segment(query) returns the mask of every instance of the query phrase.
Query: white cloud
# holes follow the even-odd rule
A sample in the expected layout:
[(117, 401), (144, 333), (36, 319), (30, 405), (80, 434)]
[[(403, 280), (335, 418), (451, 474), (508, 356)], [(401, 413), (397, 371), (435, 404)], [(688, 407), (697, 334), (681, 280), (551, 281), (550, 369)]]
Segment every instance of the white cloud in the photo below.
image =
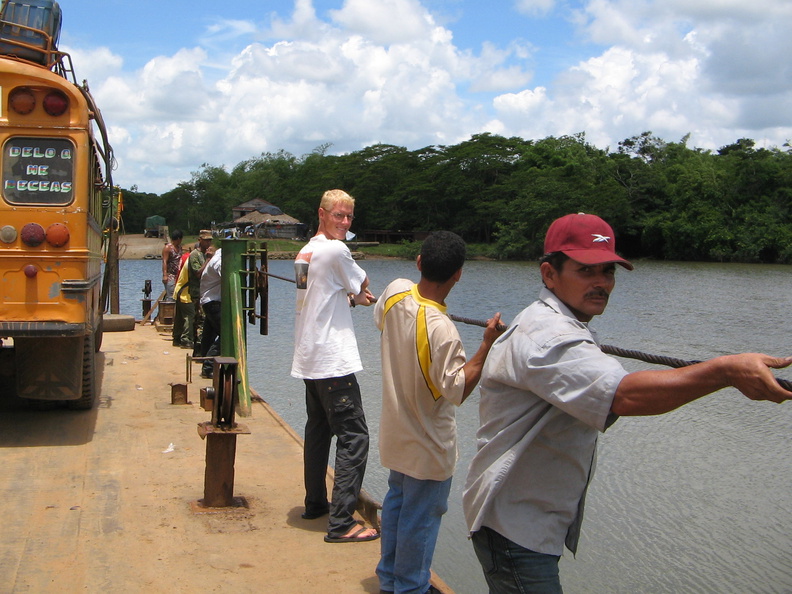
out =
[(781, 143), (792, 134), (787, 115), (792, 104), (792, 70), (788, 58), (792, 49), (792, 3), (782, 0), (761, 0), (749, 3), (738, 0), (590, 0), (578, 16), (578, 24), (591, 40), (611, 47), (598, 56), (586, 60), (561, 75), (549, 89), (540, 88), (499, 96), (493, 104), (500, 117), (489, 124), (494, 129), (510, 130), (527, 138), (586, 131), (588, 140), (600, 146), (614, 146), (618, 141), (646, 130), (673, 141), (691, 132), (691, 144), (713, 149), (736, 140), (740, 136), (761, 137), (769, 133)]
[(329, 28), (327, 24), (317, 19), (312, 0), (295, 0), (295, 8), (289, 21), (285, 21), (276, 15), (272, 16), (270, 28), (261, 35), (264, 40), (291, 40), (295, 39), (314, 40), (324, 35)]
[(119, 72), (123, 67), (123, 58), (105, 47), (86, 49), (77, 48), (62, 44), (59, 49), (70, 56), (76, 79), (80, 84), (84, 80), (99, 82)]
[[(585, 132), (588, 140), (597, 146), (614, 148), (619, 141), (647, 130), (667, 140), (677, 140), (691, 132), (694, 145), (701, 142), (714, 149), (713, 143), (726, 143), (735, 140), (728, 129), (734, 116), (717, 101), (702, 102), (698, 93), (699, 65), (695, 59), (671, 61), (665, 54), (642, 54), (623, 48), (611, 48), (600, 56), (583, 62), (560, 77), (550, 93), (543, 88), (498, 97), (495, 102), (503, 127), (518, 135), (531, 138)], [(703, 136), (698, 132), (702, 130), (720, 130), (719, 134)]]
[[(786, 0), (752, 0), (748, 2), (744, 0), (666, 0), (661, 3), (655, 1), (648, 5), (655, 10), (663, 9), (666, 13), (683, 15), (699, 22), (733, 20), (746, 24), (757, 24), (778, 19), (789, 19), (792, 15), (792, 4)], [(620, 4), (627, 6), (634, 5), (634, 3), (620, 0)]]
[(343, 28), (353, 34), (359, 34), (376, 43), (385, 45), (408, 42), (428, 36), (434, 25), (434, 20), (425, 8), (416, 0), (345, 0), (342, 9), (329, 11), (333, 20)]
[(521, 13), (532, 16), (540, 16), (548, 14), (555, 6), (555, 0), (515, 0), (515, 8)]
[(538, 87), (532, 90), (528, 89), (517, 93), (512, 93), (499, 96), (494, 101), (496, 109), (507, 118), (520, 118), (523, 116), (530, 118), (542, 115), (548, 107), (552, 107), (552, 102), (547, 96), (547, 90), (543, 87)]
[[(350, 0), (335, 17), (339, 23), (348, 23), (352, 30), (334, 26), (313, 27), (311, 37), (252, 44), (232, 59), (225, 75), (215, 82), (205, 76), (208, 54), (200, 48), (179, 51), (171, 57), (157, 56), (136, 74), (110, 77), (102, 87), (102, 104), (111, 110), (122, 140), (115, 145), (120, 164), (118, 178), (138, 170), (146, 173), (128, 183), (143, 187), (155, 181), (157, 191), (165, 190), (158, 178), (173, 179), (173, 168), (178, 168), (183, 180), (202, 163), (232, 165), (263, 152), (285, 149), (300, 156), (325, 143), (332, 143), (333, 151), (353, 151), (378, 141), (408, 146), (459, 142), (480, 125), (457, 91), (457, 85), (474, 79), (481, 87), (513, 88), (529, 78), (519, 67), (498, 68), (511, 53), (488, 48), (480, 58), (457, 51), (448, 30), (436, 26), (417, 2), (403, 0), (386, 0), (376, 5), (385, 10), (385, 18), (376, 19), (369, 4)], [(316, 21), (310, 3), (298, 3), (292, 22), (276, 21), (267, 36), (277, 31), (288, 37)]]
[(240, 38), (254, 35), (257, 31), (255, 25), (249, 21), (239, 20), (220, 20), (210, 25), (207, 29), (206, 34), (201, 41), (208, 46), (218, 46)]
[[(477, 58), (468, 57), (468, 62), (475, 74), (470, 87), (471, 92), (500, 92), (523, 88), (529, 83), (533, 76), (532, 72), (526, 68), (526, 64), (530, 63), (531, 47), (521, 43), (513, 43), (507, 48), (501, 49), (489, 42), (485, 42), (482, 46), (481, 55)], [(509, 65), (509, 60), (515, 57), (519, 63)]]

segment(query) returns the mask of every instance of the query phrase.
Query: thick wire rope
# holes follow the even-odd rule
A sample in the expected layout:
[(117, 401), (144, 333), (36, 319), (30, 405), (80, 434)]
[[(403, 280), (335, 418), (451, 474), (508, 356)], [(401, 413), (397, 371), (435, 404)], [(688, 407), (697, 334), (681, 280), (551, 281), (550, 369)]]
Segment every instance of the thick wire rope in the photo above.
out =
[[(600, 345), (600, 348), (604, 353), (616, 356), (644, 361), (644, 362), (678, 368), (693, 365), (702, 361), (697, 360), (685, 360), (677, 358), (646, 353), (637, 350), (627, 349), (609, 345)], [(449, 314), (450, 319), (457, 322), (483, 327), (486, 327), (486, 321), (478, 320)], [(788, 391), (792, 391), (792, 381), (776, 378), (779, 385)], [(505, 325), (501, 324), (502, 329), (506, 329)]]

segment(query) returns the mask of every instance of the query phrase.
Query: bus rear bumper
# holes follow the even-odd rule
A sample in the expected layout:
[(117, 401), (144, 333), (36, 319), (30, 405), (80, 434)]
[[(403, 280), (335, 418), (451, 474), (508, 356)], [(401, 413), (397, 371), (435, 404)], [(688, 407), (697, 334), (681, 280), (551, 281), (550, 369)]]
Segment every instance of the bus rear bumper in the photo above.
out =
[(38, 322), (22, 322), (0, 321), (0, 337), (22, 338), (69, 337), (84, 336), (88, 331), (85, 323), (71, 323), (44, 321)]

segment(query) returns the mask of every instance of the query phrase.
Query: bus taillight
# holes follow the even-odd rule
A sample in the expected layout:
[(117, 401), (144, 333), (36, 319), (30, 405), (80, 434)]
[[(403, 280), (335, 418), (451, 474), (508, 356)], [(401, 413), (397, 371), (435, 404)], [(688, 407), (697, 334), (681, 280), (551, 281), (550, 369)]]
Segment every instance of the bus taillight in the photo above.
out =
[(68, 243), (70, 236), (68, 228), (61, 223), (54, 223), (47, 228), (46, 237), (47, 242), (54, 247), (63, 247)]
[[(21, 235), (21, 239), (24, 244), (30, 247), (37, 247), (45, 241), (53, 247), (59, 248), (64, 246), (70, 241), (70, 233), (66, 225), (59, 223), (52, 223), (45, 232), (42, 226), (36, 223), (28, 223), (22, 228)], [(11, 243), (17, 238), (16, 229), (10, 225), (6, 225), (0, 229), (0, 239), (5, 243)]]
[(21, 115), (26, 115), (32, 112), (36, 104), (36, 99), (34, 94), (30, 88), (22, 87), (12, 91), (9, 96), (9, 105), (11, 110)]
[(45, 239), (46, 235), (42, 226), (36, 223), (28, 223), (22, 228), (21, 235), (21, 239), (24, 244), (30, 247), (38, 247)]
[(50, 91), (44, 98), (43, 103), (43, 107), (47, 114), (54, 117), (59, 116), (66, 112), (69, 107), (69, 101), (65, 94), (60, 91)]

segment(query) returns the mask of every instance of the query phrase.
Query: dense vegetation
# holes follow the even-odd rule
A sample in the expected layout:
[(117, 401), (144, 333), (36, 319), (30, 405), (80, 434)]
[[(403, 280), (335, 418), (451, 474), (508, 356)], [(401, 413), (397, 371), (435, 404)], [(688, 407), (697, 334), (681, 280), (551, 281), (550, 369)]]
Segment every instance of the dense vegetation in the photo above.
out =
[(453, 230), (470, 242), (489, 245), (489, 255), (503, 259), (535, 258), (540, 254), (543, 235), (553, 218), (576, 211), (595, 213), (610, 221), (619, 239), (619, 251), (627, 256), (664, 259), (792, 263), (792, 148), (756, 148), (754, 141), (744, 138), (715, 152), (687, 147), (687, 140), (668, 143), (647, 132), (620, 142), (614, 153), (588, 145), (583, 134), (535, 141), (482, 134), (454, 146), (432, 146), (413, 151), (383, 143), (341, 156), (327, 155), (327, 145), (299, 158), (286, 152), (270, 153), (237, 164), (233, 169), (205, 164), (187, 181), (161, 196), (124, 189), (124, 223), (126, 232), (142, 232), (145, 217), (154, 213), (166, 217), (170, 226), (190, 232), (229, 219), (232, 207), (253, 198), (265, 199), (308, 225), (315, 225), (318, 200), (323, 191), (338, 186), (356, 197), (355, 232), (365, 235), (365, 230), (427, 231), (440, 228)]

